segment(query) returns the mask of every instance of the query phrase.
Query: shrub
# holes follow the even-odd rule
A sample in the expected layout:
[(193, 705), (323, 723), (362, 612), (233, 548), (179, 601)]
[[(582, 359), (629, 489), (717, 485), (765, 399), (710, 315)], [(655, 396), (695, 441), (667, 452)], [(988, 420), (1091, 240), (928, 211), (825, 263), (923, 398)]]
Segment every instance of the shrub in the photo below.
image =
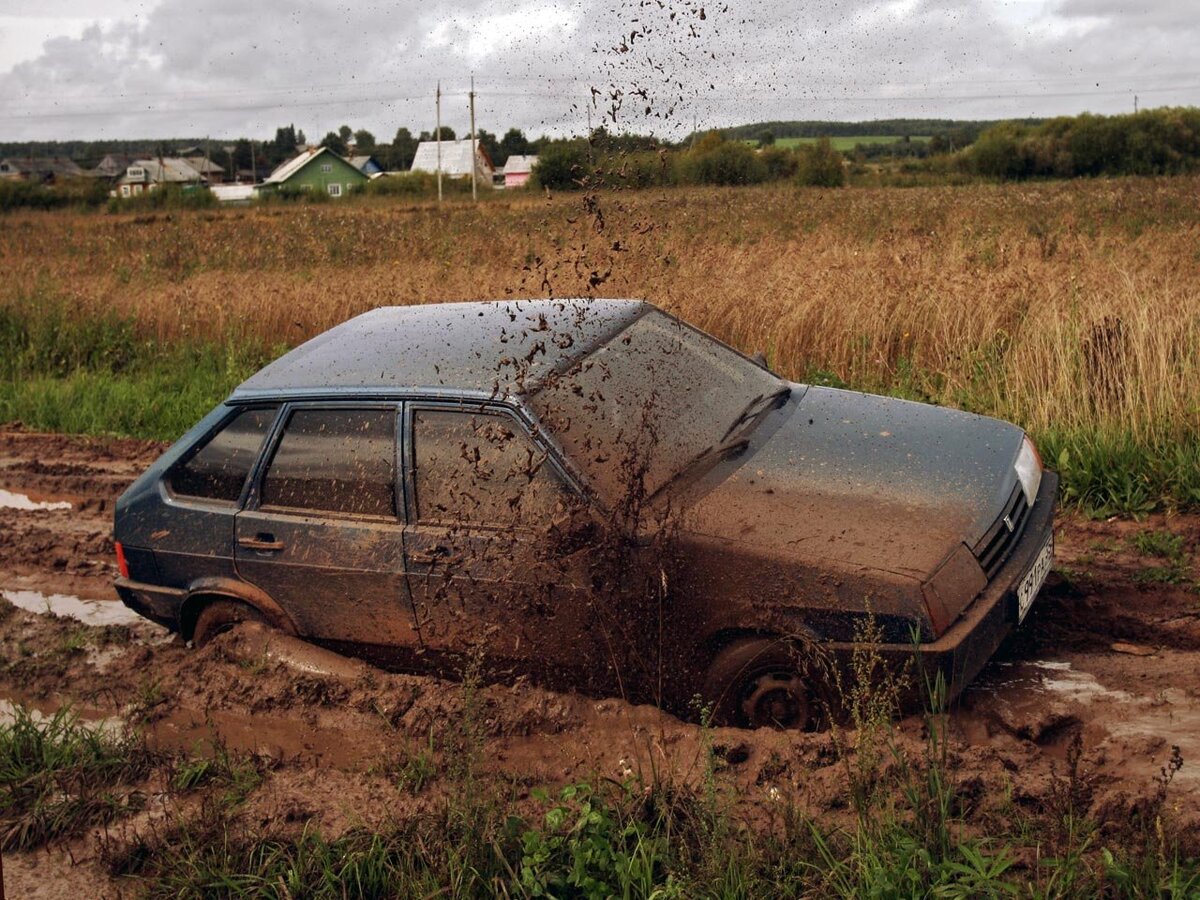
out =
[(538, 163), (532, 174), (530, 182), (534, 187), (542, 187), (554, 190), (572, 190), (580, 188), (589, 171), (587, 146), (583, 140), (562, 140), (549, 143), (542, 148), (539, 154)]
[(798, 160), (797, 181), (803, 185), (826, 187), (841, 187), (847, 182), (843, 155), (835, 150), (828, 137), (822, 137), (815, 142), (798, 150)]
[(149, 190), (128, 198), (116, 197), (109, 199), (108, 212), (143, 211), (173, 209), (202, 209), (215, 206), (217, 202), (215, 195), (205, 187), (173, 184), (163, 184)]
[(704, 137), (694, 148), (684, 153), (678, 158), (677, 171), (679, 181), (686, 184), (730, 186), (760, 183), (768, 179), (767, 166), (755, 150), (742, 141), (726, 141), (714, 133)]

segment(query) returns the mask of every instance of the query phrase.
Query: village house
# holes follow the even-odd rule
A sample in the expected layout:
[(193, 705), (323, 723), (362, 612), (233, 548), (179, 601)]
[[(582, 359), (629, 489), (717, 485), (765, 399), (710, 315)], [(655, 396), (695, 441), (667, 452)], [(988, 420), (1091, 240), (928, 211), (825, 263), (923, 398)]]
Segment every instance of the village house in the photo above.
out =
[(45, 183), (53, 183), (64, 178), (82, 177), (85, 172), (72, 160), (66, 157), (11, 157), (0, 160), (0, 178)]
[(319, 191), (336, 198), (344, 196), (354, 187), (364, 184), (369, 180), (368, 176), (328, 148), (321, 147), (302, 153), (276, 168), (264, 181), (259, 190), (263, 192), (280, 191)]
[(373, 155), (352, 155), (348, 160), (351, 165), (369, 177), (373, 177), (383, 173), (384, 168)]
[(185, 159), (170, 157), (135, 160), (117, 181), (115, 192), (120, 196), (126, 198), (156, 189), (160, 185), (168, 184), (200, 186), (205, 183), (204, 176)]
[(513, 154), (508, 157), (503, 168), (504, 188), (524, 187), (529, 180), (533, 169), (537, 162), (537, 155), (523, 155)]
[[(492, 186), (495, 168), (489, 156), (482, 146), (477, 143), (474, 163), (472, 167), (471, 139), (454, 141), (440, 141), (440, 163), (442, 174), (452, 178), (471, 178), (473, 168), (479, 185)], [(409, 171), (435, 173), (438, 169), (438, 141), (421, 141), (418, 146)]]
[(98, 162), (96, 166), (86, 172), (91, 177), (113, 180), (120, 178), (135, 161), (134, 157), (123, 154), (108, 154)]

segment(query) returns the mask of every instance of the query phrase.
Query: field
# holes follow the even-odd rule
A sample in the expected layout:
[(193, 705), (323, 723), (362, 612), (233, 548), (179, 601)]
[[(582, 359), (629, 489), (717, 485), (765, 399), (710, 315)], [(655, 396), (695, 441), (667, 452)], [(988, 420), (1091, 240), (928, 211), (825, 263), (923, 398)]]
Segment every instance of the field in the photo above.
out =
[[(0, 840), (10, 897), (863, 897), (1190, 897), (1200, 892), (1200, 664), (1200, 206), (1200, 179), (1179, 177), (951, 188), (819, 190), (780, 186), (490, 198), (479, 206), (363, 199), (337, 204), (123, 214), (19, 213), (0, 220), (0, 562)], [(926, 712), (894, 720), (897, 683), (876, 677), (870, 690), (843, 689), (849, 720), (816, 735), (730, 729), (679, 720), (655, 708), (517, 684), (487, 685), (469, 660), (455, 679), (388, 673), (279, 635), (242, 627), (195, 651), (113, 602), (112, 505), (165, 446), (267, 359), (358, 312), (383, 304), (545, 296), (644, 296), (799, 380), (879, 391), (1004, 417), (1027, 427), (1065, 486), (1055, 573), (1021, 629), (949, 710), (926, 685)]]
[(29, 213), (5, 218), (0, 246), (0, 419), (19, 419), (34, 427), (172, 439), (265, 358), (369, 307), (453, 299), (537, 296), (634, 296), (649, 299), (746, 351), (763, 351), (781, 375), (897, 394), (1011, 419), (1029, 429), (1064, 480), (1067, 500), (1099, 513), (1190, 507), (1200, 501), (1200, 359), (1194, 352), (1200, 327), (1200, 213), (1194, 201), (1198, 179), (1176, 178), (919, 189), (806, 190), (783, 186), (634, 192), (601, 196), (591, 208), (577, 196), (498, 198), (476, 207), (458, 200), (443, 211), (428, 203), (178, 212), (131, 216)]
[[(902, 141), (904, 137), (893, 135), (867, 135), (863, 136), (835, 136), (830, 138), (830, 142), (835, 149), (841, 152), (851, 152), (858, 144), (888, 144)], [(817, 142), (818, 138), (804, 137), (780, 137), (775, 140), (776, 145), (789, 148), (793, 148)], [(923, 141), (928, 140), (928, 136), (911, 135), (910, 139), (914, 141)]]

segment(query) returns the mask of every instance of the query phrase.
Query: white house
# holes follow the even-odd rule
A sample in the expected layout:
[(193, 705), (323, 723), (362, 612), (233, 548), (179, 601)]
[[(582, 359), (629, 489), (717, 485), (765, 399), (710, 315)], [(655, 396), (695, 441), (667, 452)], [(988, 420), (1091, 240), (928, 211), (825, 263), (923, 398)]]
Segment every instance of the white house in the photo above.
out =
[[(470, 177), (472, 173), (470, 139), (454, 141), (440, 141), (441, 172), (449, 177)], [(438, 141), (421, 141), (417, 148), (410, 171), (434, 173), (438, 170)], [(475, 158), (475, 173), (480, 185), (491, 186), (495, 167), (483, 147), (477, 144)]]

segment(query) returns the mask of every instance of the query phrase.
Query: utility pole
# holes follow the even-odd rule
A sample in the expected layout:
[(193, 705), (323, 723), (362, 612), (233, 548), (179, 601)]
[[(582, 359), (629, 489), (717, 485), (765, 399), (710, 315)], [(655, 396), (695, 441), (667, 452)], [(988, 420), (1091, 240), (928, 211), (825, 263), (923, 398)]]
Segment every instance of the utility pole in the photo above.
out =
[(1138, 97), (1136, 94), (1134, 97), (1134, 109), (1135, 115), (1138, 111)]
[(477, 148), (475, 122), (475, 95), (472, 74), (470, 82), (470, 91), (469, 95), (470, 105), (471, 149), (472, 157), (471, 162), (472, 196), (473, 201), (477, 201)]
[(436, 103), (436, 128), (435, 135), (437, 151), (437, 180), (438, 200), (439, 206), (443, 201), (442, 179), (441, 148), (440, 102), (441, 98), (440, 85), (440, 79), (437, 84)]

